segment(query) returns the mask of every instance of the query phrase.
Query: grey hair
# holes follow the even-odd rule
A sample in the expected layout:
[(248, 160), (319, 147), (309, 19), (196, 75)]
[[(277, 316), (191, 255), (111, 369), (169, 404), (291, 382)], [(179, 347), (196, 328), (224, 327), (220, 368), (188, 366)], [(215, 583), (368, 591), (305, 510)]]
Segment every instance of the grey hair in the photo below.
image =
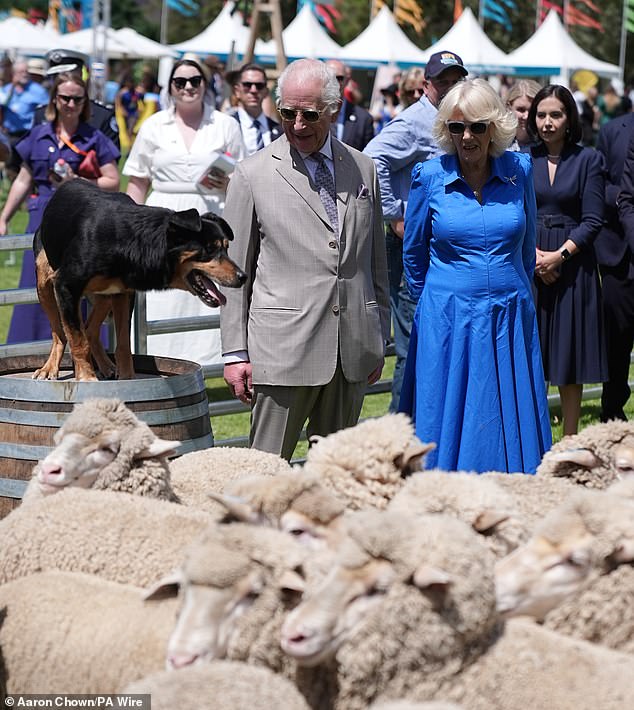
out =
[(473, 122), (480, 121), (489, 121), (492, 125), (491, 144), (489, 150), (491, 157), (499, 157), (511, 144), (515, 137), (518, 123), (517, 118), (513, 112), (505, 106), (501, 98), (486, 80), (477, 78), (458, 83), (446, 94), (441, 103), (435, 120), (432, 133), (439, 147), (449, 154), (456, 154), (456, 149), (446, 124), (456, 110), (460, 111), (467, 121)]
[(337, 110), (340, 100), (340, 87), (334, 71), (321, 61), (312, 59), (300, 59), (289, 64), (279, 77), (276, 92), (279, 104), (282, 100), (285, 82), (291, 77), (301, 81), (318, 80), (322, 86), (321, 100), (331, 114)]
[(513, 102), (524, 95), (532, 101), (543, 86), (536, 81), (529, 79), (520, 79), (513, 84), (506, 95), (506, 104), (510, 107)]

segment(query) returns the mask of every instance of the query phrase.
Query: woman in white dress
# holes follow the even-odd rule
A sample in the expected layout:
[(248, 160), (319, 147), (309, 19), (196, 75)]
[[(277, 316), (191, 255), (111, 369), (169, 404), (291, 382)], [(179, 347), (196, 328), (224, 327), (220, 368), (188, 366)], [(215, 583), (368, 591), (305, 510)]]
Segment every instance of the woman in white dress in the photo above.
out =
[[(123, 170), (123, 174), (129, 176), (127, 192), (136, 202), (178, 210), (195, 208), (201, 214), (212, 212), (221, 216), (224, 206), (228, 178), (220, 173), (212, 175), (205, 174), (215, 152), (229, 155), (235, 160), (241, 160), (246, 155), (239, 124), (234, 118), (216, 111), (209, 90), (207, 67), (186, 55), (174, 64), (167, 89), (167, 108), (148, 117), (141, 126)], [(192, 360), (204, 365), (222, 362), (220, 344), (220, 331), (207, 329), (181, 333), (148, 336), (148, 353)], [(177, 290), (147, 293), (147, 320), (154, 320), (209, 315), (219, 311), (207, 307), (193, 295)]]

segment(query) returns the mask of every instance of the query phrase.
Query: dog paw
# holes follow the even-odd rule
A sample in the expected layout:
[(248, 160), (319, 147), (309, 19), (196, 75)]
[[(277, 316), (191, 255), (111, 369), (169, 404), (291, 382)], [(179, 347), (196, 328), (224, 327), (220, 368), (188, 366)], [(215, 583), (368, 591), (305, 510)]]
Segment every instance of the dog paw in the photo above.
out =
[(57, 370), (50, 370), (44, 367), (36, 370), (32, 375), (32, 379), (37, 380), (57, 380), (59, 374)]

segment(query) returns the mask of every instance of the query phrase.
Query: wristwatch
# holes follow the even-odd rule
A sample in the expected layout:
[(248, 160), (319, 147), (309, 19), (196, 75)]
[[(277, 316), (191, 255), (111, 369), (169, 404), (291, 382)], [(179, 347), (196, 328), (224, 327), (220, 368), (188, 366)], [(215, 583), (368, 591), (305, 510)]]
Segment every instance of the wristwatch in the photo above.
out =
[(563, 262), (564, 262), (568, 261), (571, 257), (572, 256), (570, 252), (566, 248), (562, 248), (560, 251), (560, 255)]

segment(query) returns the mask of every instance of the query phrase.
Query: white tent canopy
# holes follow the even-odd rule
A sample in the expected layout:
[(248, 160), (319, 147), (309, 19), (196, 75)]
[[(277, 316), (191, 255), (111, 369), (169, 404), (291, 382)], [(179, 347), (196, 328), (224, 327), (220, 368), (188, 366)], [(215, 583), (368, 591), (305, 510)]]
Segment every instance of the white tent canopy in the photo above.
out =
[(23, 18), (15, 17), (10, 17), (0, 22), (0, 50), (18, 54), (43, 56), (51, 49), (59, 45), (61, 35), (56, 31), (42, 25), (34, 25)]
[[(95, 33), (91, 27), (85, 29), (60, 35), (55, 46), (60, 48), (78, 51), (90, 56), (94, 54)], [(98, 30), (99, 34), (105, 31), (106, 35), (105, 44), (107, 57), (111, 59), (131, 58), (138, 58), (145, 55), (139, 55), (134, 49), (123, 42), (123, 40), (119, 39), (114, 29), (101, 26)], [(100, 34), (99, 47), (103, 41)]]
[(191, 52), (204, 55), (212, 54), (224, 58), (233, 53), (242, 55), (245, 51), (249, 40), (250, 30), (243, 24), (242, 15), (238, 12), (232, 13), (234, 6), (233, 2), (227, 2), (215, 19), (203, 32), (183, 42), (169, 46), (179, 52)]
[(536, 74), (552, 74), (561, 73), (566, 79), (570, 72), (579, 69), (585, 69), (590, 70), (602, 76), (613, 77), (619, 76), (620, 71), (618, 66), (597, 59), (577, 45), (565, 29), (556, 12), (551, 10), (542, 24), (532, 36), (523, 44), (508, 55), (508, 60), (518, 67), (526, 66), (541, 67), (545, 65), (548, 69), (544, 71), (535, 71)]
[[(304, 5), (300, 12), (283, 31), (282, 36), (285, 54), (290, 61), (299, 58), (314, 58), (321, 59), (338, 58), (341, 52), (341, 48), (328, 34), (323, 28), (308, 5)], [(276, 48), (274, 40), (266, 42), (257, 42), (255, 52), (259, 61), (265, 62), (274, 61), (276, 56)]]
[(423, 52), (427, 61), (432, 54), (442, 50), (456, 52), (462, 59), (465, 65), (471, 72), (480, 73), (509, 73), (509, 57), (489, 39), (475, 17), (471, 9), (467, 7), (462, 13), (457, 21), (446, 34)]
[(178, 53), (167, 46), (148, 38), (129, 27), (125, 27), (115, 31), (116, 38), (128, 47), (133, 48), (136, 52), (138, 57), (150, 59), (168, 56), (175, 57)]
[(357, 37), (342, 48), (339, 58), (352, 66), (373, 68), (381, 64), (395, 63), (402, 66), (415, 65), (425, 66), (426, 56), (424, 52), (411, 42), (398, 25), (388, 7), (384, 5), (365, 30)]

